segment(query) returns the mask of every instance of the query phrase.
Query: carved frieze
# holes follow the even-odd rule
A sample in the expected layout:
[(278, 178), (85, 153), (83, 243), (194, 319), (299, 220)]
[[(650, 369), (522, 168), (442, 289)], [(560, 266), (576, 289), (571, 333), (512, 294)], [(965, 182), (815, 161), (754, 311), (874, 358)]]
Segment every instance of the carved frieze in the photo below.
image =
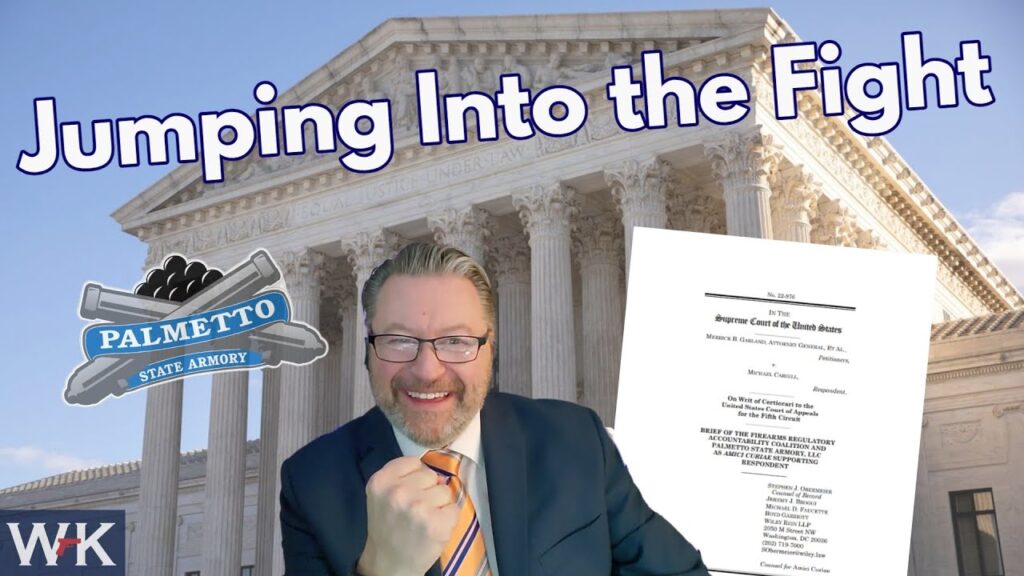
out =
[(945, 424), (940, 428), (941, 440), (943, 446), (947, 448), (954, 449), (958, 448), (963, 445), (971, 444), (978, 436), (981, 425), (981, 420), (973, 420), (975, 421), (959, 422)]
[(1005, 464), (1008, 458), (1009, 440), (1006, 422), (993, 414), (990, 408), (984, 407), (962, 409), (929, 413), (930, 425), (922, 431), (929, 470), (934, 471), (990, 465)]

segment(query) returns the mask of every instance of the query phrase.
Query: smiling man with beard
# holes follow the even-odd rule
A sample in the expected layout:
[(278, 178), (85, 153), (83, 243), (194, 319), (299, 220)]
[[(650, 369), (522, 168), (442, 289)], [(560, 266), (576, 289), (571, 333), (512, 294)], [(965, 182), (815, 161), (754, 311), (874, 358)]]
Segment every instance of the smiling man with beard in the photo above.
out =
[(376, 407), (342, 427), (309, 443), (285, 461), (281, 470), (281, 525), (286, 574), (389, 576), (567, 575), (638, 574), (707, 575), (700, 553), (644, 502), (598, 416), (587, 408), (557, 400), (535, 400), (491, 390), (496, 351), (495, 303), (488, 275), (474, 260), (454, 248), (412, 243), (375, 269), (362, 290), (367, 335), (366, 363)]

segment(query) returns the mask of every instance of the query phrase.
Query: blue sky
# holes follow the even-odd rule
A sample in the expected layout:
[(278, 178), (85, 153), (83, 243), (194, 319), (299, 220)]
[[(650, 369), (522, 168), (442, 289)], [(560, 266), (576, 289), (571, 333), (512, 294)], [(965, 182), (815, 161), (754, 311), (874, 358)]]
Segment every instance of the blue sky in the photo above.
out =
[[(6, 304), (0, 337), (0, 488), (78, 467), (140, 458), (145, 404), (143, 394), (130, 395), (88, 410), (65, 406), (61, 399), (64, 379), (81, 360), (79, 320), (76, 313), (84, 281), (131, 288), (140, 276), (146, 247), (121, 231), (109, 214), (167, 172), (167, 167), (109, 168), (83, 174), (62, 167), (42, 176), (26, 176), (14, 168), (20, 150), (35, 151), (32, 99), (55, 96), (60, 117), (87, 122), (95, 119), (181, 112), (194, 117), (199, 111), (252, 106), (251, 90), (259, 80), (271, 80), (283, 91), (389, 17), (413, 16), (749, 7), (751, 2), (691, 2), (525, 1), (490, 5), (479, 2), (178, 2), (167, 4), (128, 2), (0, 2), (0, 219), (0, 300)], [(770, 4), (806, 40), (836, 39), (843, 47), (841, 65), (898, 60), (901, 31), (922, 30), (926, 56), (955, 57), (961, 40), (980, 39), (985, 53), (992, 57), (993, 71), (986, 77), (998, 100), (992, 106), (911, 112), (888, 138), (1017, 285), (1024, 286), (1024, 177), (1019, 166), (1024, 154), (1024, 37), (1018, 33), (1024, 14), (1020, 1), (963, 2), (774, 2)], [(206, 446), (210, 386), (208, 377), (186, 382), (182, 450)], [(258, 437), (259, 385), (251, 387), (249, 438)]]

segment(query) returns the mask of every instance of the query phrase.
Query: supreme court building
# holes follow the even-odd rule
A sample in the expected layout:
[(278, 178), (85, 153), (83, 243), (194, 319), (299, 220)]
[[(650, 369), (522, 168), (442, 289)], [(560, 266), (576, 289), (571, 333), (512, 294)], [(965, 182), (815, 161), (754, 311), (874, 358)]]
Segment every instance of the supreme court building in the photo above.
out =
[[(280, 96), (275, 106), (321, 102), (333, 110), (348, 100), (390, 98), (395, 129), (394, 157), (386, 169), (366, 175), (345, 171), (334, 154), (250, 158), (227, 164), (224, 182), (205, 185), (198, 165), (181, 165), (116, 211), (113, 218), (149, 246), (146, 268), (176, 252), (226, 270), (260, 247), (269, 250), (281, 267), (296, 319), (318, 327), (331, 346), (327, 357), (312, 365), (262, 371), (262, 414), (246, 414), (251, 374), (238, 372), (213, 375), (208, 450), (179, 454), (183, 386), (180, 381), (148, 389), (142, 461), (79, 471), (0, 490), (0, 508), (125, 508), (128, 512), (129, 574), (144, 576), (269, 576), (283, 573), (276, 484), (281, 462), (305, 443), (369, 409), (373, 402), (362, 361), (364, 332), (358, 292), (373, 268), (406, 241), (430, 239), (459, 247), (485, 264), (497, 288), (500, 353), (496, 385), (504, 392), (579, 402), (595, 409), (609, 426), (613, 424), (631, 230), (643, 226), (936, 255), (939, 261), (912, 550), (907, 571), (920, 576), (1024, 573), (1024, 326), (1024, 299), (884, 138), (858, 136), (841, 117), (825, 117), (816, 92), (799, 93), (799, 119), (776, 121), (771, 84), (770, 45), (798, 40), (796, 33), (771, 9), (387, 20)], [(414, 70), (437, 69), (441, 93), (495, 92), (500, 73), (517, 72), (530, 90), (567, 83), (585, 95), (590, 113), (585, 127), (569, 137), (421, 146), (417, 137)], [(638, 63), (642, 50), (662, 50), (666, 74), (699, 82), (713, 73), (735, 73), (752, 88), (751, 113), (738, 125), (673, 128), (627, 133), (618, 128), (604, 93), (611, 66)], [(260, 418), (260, 440), (246, 442), (247, 418)]]

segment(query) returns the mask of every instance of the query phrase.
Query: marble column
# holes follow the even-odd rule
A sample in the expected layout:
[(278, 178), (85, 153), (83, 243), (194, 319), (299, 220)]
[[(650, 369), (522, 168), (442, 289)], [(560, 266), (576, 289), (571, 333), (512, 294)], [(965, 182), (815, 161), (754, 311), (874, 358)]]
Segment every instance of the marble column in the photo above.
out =
[(578, 268), (573, 270), (573, 286), (574, 292), (573, 296), (574, 306), (573, 310), (574, 330), (574, 339), (577, 344), (576, 365), (575, 371), (576, 375), (576, 390), (575, 403), (584, 404), (584, 374), (585, 370), (583, 365), (586, 359), (584, 353), (582, 352), (584, 339), (584, 329), (582, 311), (582, 294), (581, 281)]
[(488, 257), (494, 272), (498, 309), (497, 329), (498, 355), (497, 386), (502, 391), (529, 397), (532, 395), (531, 385), (530, 332), (531, 328), (530, 301), (531, 286), (530, 277), (530, 250), (525, 236), (518, 233), (496, 239), (489, 244), (490, 253)]
[(323, 290), (323, 304), (321, 320), (321, 332), (329, 342), (330, 348), (327, 356), (322, 363), (324, 373), (320, 412), (322, 432), (327, 434), (352, 419), (352, 380), (355, 368), (351, 362), (356, 350), (353, 348), (355, 312), (354, 288), (352, 276), (348, 270), (333, 266), (330, 274), (325, 279)]
[(154, 386), (147, 391), (145, 425), (143, 442), (139, 505), (139, 538), (136, 550), (137, 555), (135, 565), (140, 574), (156, 576), (173, 576), (176, 544), (176, 531), (180, 451), (182, 398), (183, 392), (181, 379)]
[(263, 368), (262, 373), (260, 437), (260, 451), (257, 504), (257, 527), (255, 561), (255, 576), (273, 576), (274, 550), (280, 548), (280, 543), (274, 540), (275, 530), (278, 520), (276, 515), (279, 490), (279, 478), (276, 455), (277, 451), (278, 409), (280, 394), (280, 370), (276, 368)]
[(341, 269), (337, 260), (325, 258), (321, 274), (320, 309), (319, 331), (328, 345), (327, 354), (317, 362), (320, 372), (316, 386), (316, 409), (317, 435), (324, 434), (334, 429), (330, 422), (340, 420), (340, 392), (337, 388), (340, 366), (340, 329), (337, 316), (337, 296), (342, 284), (348, 284), (347, 277)]
[(629, 268), (633, 229), (636, 226), (665, 229), (668, 225), (668, 217), (666, 199), (672, 176), (671, 165), (660, 159), (653, 157), (643, 161), (627, 160), (606, 169), (603, 175), (621, 214), (624, 236), (624, 245), (627, 273)]
[(135, 546), (137, 521), (129, 521), (126, 526), (125, 550), (126, 572), (134, 575), (137, 571), (135, 563)]
[(482, 266), (485, 264), (486, 249), (486, 239), (489, 235), (487, 212), (482, 209), (470, 206), (462, 208), (447, 208), (437, 213), (428, 216), (427, 221), (437, 243), (460, 249)]
[(340, 418), (339, 425), (343, 425), (356, 417), (361, 416), (362, 412), (356, 414), (353, 409), (354, 403), (354, 382), (355, 371), (360, 365), (361, 359), (357, 357), (361, 350), (360, 341), (356, 337), (356, 331), (358, 312), (355, 294), (350, 282), (349, 289), (343, 291), (339, 299), (338, 311), (341, 327), (340, 380)]
[(211, 576), (237, 576), (241, 566), (245, 474), (246, 448), (246, 431), (248, 400), (248, 371), (214, 373), (212, 380), (204, 510), (202, 573)]
[(613, 426), (616, 403), (623, 328), (623, 301), (619, 289), (621, 278), (619, 259), (623, 252), (622, 241), (617, 220), (609, 213), (581, 219), (575, 241), (579, 257), (582, 294), (582, 325), (584, 404), (598, 412), (606, 426)]
[(339, 426), (341, 422), (342, 395), (341, 376), (341, 360), (344, 347), (341, 334), (341, 328), (337, 325), (338, 317), (336, 310), (336, 305), (333, 300), (323, 302), (331, 307), (321, 321), (320, 332), (328, 343), (328, 354), (318, 362), (321, 370), (321, 378), (318, 389), (319, 398), (317, 403), (318, 427), (318, 434), (324, 434), (329, 433)]
[(357, 312), (353, 341), (357, 349), (353, 369), (353, 416), (360, 416), (375, 405), (364, 361), (367, 348), (365, 341), (367, 329), (363, 312), (362, 295), (363, 286), (375, 267), (394, 254), (400, 241), (397, 237), (383, 230), (371, 232), (362, 232), (341, 241), (342, 249), (347, 255), (355, 277), (356, 308)]
[(711, 162), (713, 171), (721, 183), (726, 207), (727, 234), (763, 238), (773, 238), (770, 204), (771, 189), (769, 183), (769, 177), (778, 158), (777, 147), (770, 136), (756, 129), (746, 132), (731, 132), (718, 141), (705, 144), (705, 154)]
[(771, 204), (773, 215), (773, 232), (776, 239), (798, 242), (810, 242), (811, 223), (810, 218), (813, 202), (819, 194), (820, 187), (814, 179), (799, 166), (791, 166), (778, 172)]
[(935, 555), (926, 553), (930, 550), (929, 542), (933, 536), (931, 533), (937, 522), (932, 516), (929, 502), (932, 496), (932, 491), (929, 480), (928, 454), (926, 448), (928, 418), (926, 414), (922, 419), (922, 429), (919, 444), (919, 453), (916, 480), (914, 508), (912, 524), (910, 558), (908, 570), (908, 576), (926, 576), (938, 573), (937, 568), (932, 566)]
[[(315, 437), (318, 430), (318, 423), (316, 419), (317, 383), (320, 376), (320, 366), (316, 362), (302, 366), (283, 364), (279, 367), (281, 385), (279, 404), (277, 457), (277, 475), (284, 460)], [(319, 325), (320, 289), (323, 261), (323, 255), (306, 248), (284, 253), (279, 260), (292, 304), (292, 320), (304, 322), (315, 328)], [(281, 532), (279, 522), (275, 526), (275, 554), (273, 574), (282, 574), (284, 570), (283, 556), (280, 549)]]
[(535, 185), (525, 191), (514, 195), (513, 200), (528, 234), (531, 251), (531, 377), (533, 398), (552, 398), (576, 402), (576, 352), (574, 328), (570, 229), (575, 210), (572, 201), (576, 191), (558, 182), (545, 185)]

